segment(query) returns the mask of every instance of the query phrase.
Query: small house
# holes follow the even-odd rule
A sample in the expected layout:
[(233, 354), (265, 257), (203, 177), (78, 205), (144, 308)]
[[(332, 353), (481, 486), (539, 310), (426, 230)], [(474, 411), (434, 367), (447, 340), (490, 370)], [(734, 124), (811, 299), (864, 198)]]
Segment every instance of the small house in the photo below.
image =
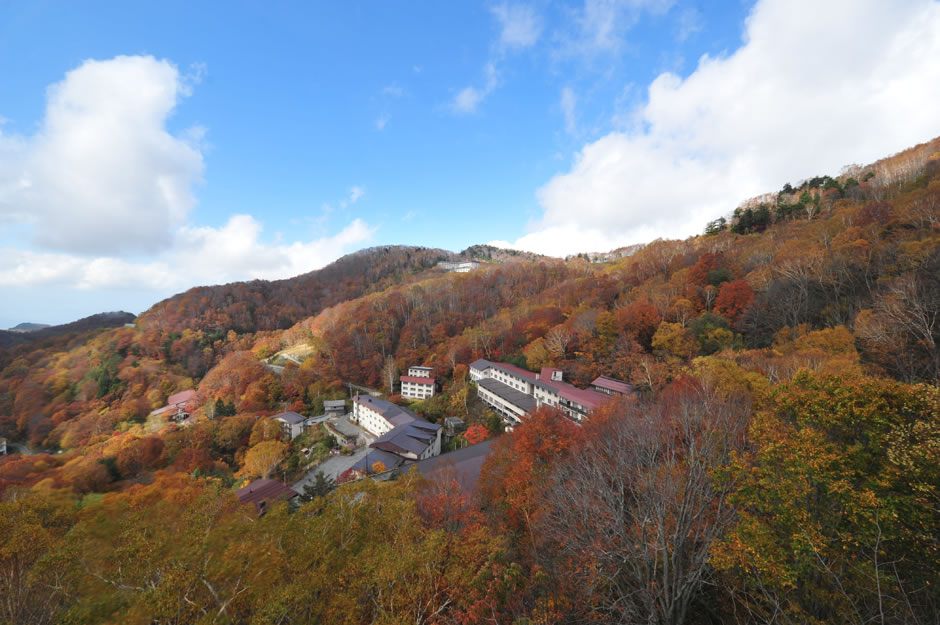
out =
[(278, 421), (284, 434), (291, 439), (293, 439), (302, 434), (304, 429), (305, 417), (295, 412), (289, 411), (277, 414), (272, 418), (276, 421)]
[(188, 389), (172, 395), (167, 400), (167, 404), (163, 407), (152, 412), (151, 415), (165, 415), (169, 419), (175, 421), (181, 421), (189, 417), (192, 412), (197, 408), (197, 396), (196, 391), (192, 389)]
[(299, 495), (297, 492), (275, 480), (265, 478), (254, 481), (242, 488), (234, 492), (241, 503), (253, 503), (259, 516), (264, 514), (269, 504), (273, 501), (283, 499), (289, 500)]
[(342, 415), (346, 413), (346, 404), (345, 400), (326, 400), (323, 402), (325, 415)]

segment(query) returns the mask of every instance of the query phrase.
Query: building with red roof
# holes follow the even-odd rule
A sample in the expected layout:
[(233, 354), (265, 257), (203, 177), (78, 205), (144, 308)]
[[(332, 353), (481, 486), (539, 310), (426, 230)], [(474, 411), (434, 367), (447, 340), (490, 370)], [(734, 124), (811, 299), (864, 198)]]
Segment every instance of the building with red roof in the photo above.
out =
[(196, 390), (189, 389), (174, 394), (169, 397), (165, 406), (152, 412), (151, 415), (165, 415), (172, 420), (179, 421), (186, 419), (198, 407)]
[(403, 397), (421, 400), (431, 398), (435, 394), (436, 386), (436, 382), (432, 375), (433, 370), (431, 367), (419, 366), (411, 366), (408, 370), (408, 375), (400, 377), (401, 390), (400, 393)]
[[(482, 358), (470, 364), (470, 377), (478, 386), (478, 396), (502, 415), (507, 425), (512, 426), (521, 422), (521, 417), (539, 407), (545, 405), (559, 409), (572, 419), (580, 423), (594, 410), (610, 399), (614, 392), (603, 392), (595, 388), (581, 389), (563, 381), (563, 373), (560, 369), (545, 367), (538, 373), (533, 373), (507, 363), (493, 363)], [(632, 389), (629, 384), (602, 376), (596, 380), (614, 389)]]
[(610, 395), (626, 395), (633, 392), (633, 386), (625, 382), (604, 376), (599, 376), (591, 383), (591, 387), (598, 392)]
[(275, 480), (263, 478), (254, 481), (240, 489), (238, 489), (235, 493), (241, 503), (249, 503), (254, 504), (257, 512), (261, 516), (266, 510), (268, 505), (273, 501), (281, 499), (291, 499), (297, 496), (297, 492)]

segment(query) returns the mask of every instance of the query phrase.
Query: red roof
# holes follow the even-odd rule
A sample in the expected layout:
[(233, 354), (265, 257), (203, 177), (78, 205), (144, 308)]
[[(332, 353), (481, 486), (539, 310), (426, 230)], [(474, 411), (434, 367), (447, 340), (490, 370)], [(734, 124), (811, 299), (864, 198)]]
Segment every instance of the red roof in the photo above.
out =
[(632, 390), (632, 386), (625, 382), (604, 376), (598, 376), (592, 383), (591, 385), (610, 390), (616, 392), (624, 394), (630, 393)]
[(539, 383), (550, 387), (555, 390), (559, 396), (581, 405), (589, 410), (593, 410), (612, 398), (607, 395), (591, 389), (580, 389), (568, 383), (549, 380), (539, 380)]
[(235, 493), (241, 503), (257, 503), (263, 501), (271, 501), (283, 497), (288, 499), (298, 495), (298, 493), (292, 489), (274, 480), (268, 479), (259, 479), (238, 490)]
[(506, 370), (515, 374), (518, 376), (531, 381), (535, 381), (536, 377), (534, 373), (520, 368), (514, 365), (500, 362), (501, 363), (492, 363), (492, 366)]
[(192, 389), (189, 389), (170, 396), (167, 401), (167, 406), (173, 406), (187, 402), (196, 399), (196, 391)]
[(432, 385), (435, 383), (435, 379), (433, 378), (417, 376), (401, 376), (400, 379), (401, 382), (406, 382), (418, 384), (428, 385)]

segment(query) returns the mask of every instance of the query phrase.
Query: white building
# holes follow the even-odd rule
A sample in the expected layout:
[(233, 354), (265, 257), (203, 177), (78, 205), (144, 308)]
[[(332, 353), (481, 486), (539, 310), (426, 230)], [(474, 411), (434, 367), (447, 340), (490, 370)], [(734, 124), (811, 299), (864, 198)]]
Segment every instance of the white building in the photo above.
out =
[(408, 376), (430, 378), (433, 370), (431, 367), (419, 366), (411, 366), (408, 370)]
[(408, 376), (400, 376), (401, 394), (405, 398), (421, 400), (431, 398), (435, 394), (436, 383), (435, 379), (431, 376), (432, 368), (421, 366), (413, 366), (408, 368)]
[(480, 266), (480, 263), (475, 261), (456, 262), (446, 261), (438, 262), (438, 267), (439, 267), (449, 272), (466, 273)]
[[(478, 386), (478, 395), (499, 413), (510, 426), (519, 423), (522, 416), (543, 405), (559, 409), (572, 419), (579, 423), (592, 411), (610, 399), (610, 395), (591, 389), (581, 389), (562, 381), (562, 370), (546, 367), (536, 374), (506, 363), (494, 363), (481, 359), (470, 364), (470, 377)], [(625, 383), (607, 378), (606, 379), (628, 387)]]
[(289, 411), (274, 415), (273, 419), (279, 423), (285, 436), (293, 439), (303, 433), (306, 418), (295, 412)]
[(369, 396), (359, 395), (353, 399), (353, 419), (360, 427), (377, 436), (377, 440), (370, 444), (371, 451), (352, 468), (367, 474), (376, 462), (380, 462), (388, 470), (399, 466), (405, 462), (416, 461), (439, 455), (441, 450), (441, 436), (442, 426), (428, 422), (412, 412), (385, 400)]

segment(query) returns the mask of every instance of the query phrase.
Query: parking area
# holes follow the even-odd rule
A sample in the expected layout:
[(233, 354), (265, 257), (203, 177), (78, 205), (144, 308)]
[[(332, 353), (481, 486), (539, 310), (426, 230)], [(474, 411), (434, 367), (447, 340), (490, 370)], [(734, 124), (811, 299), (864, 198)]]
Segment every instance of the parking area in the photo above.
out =
[(310, 470), (296, 483), (291, 487), (299, 493), (302, 493), (305, 485), (309, 483), (313, 483), (314, 477), (317, 472), (323, 472), (325, 476), (329, 477), (335, 480), (341, 474), (350, 468), (367, 454), (369, 450), (368, 446), (362, 446), (350, 455), (343, 455), (331, 456), (316, 467)]

